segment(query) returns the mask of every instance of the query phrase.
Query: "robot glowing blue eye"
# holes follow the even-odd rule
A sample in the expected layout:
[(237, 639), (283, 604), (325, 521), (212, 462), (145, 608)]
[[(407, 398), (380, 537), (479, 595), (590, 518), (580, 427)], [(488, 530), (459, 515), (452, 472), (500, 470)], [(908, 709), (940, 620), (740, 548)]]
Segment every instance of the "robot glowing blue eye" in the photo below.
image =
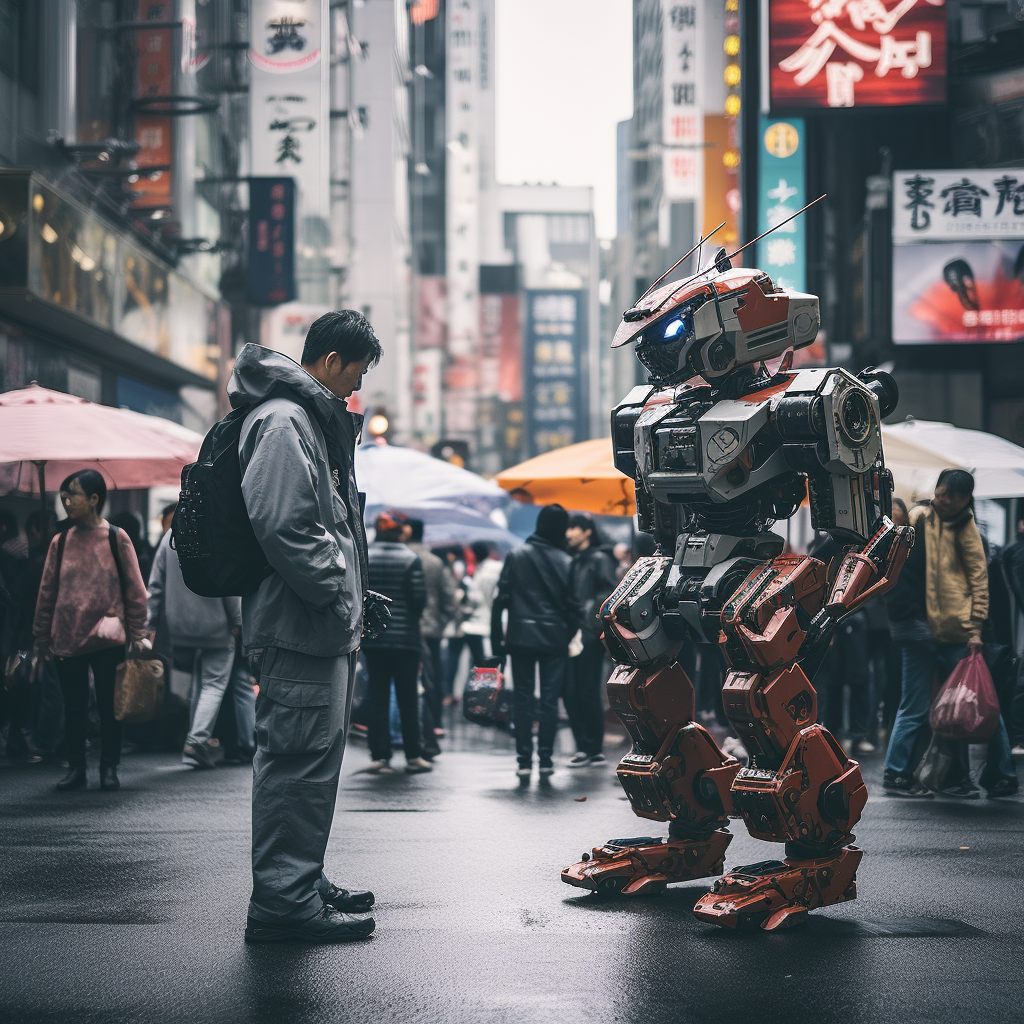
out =
[(680, 318), (676, 318), (668, 323), (665, 328), (663, 334), (663, 339), (666, 340), (673, 338), (683, 329), (684, 321)]

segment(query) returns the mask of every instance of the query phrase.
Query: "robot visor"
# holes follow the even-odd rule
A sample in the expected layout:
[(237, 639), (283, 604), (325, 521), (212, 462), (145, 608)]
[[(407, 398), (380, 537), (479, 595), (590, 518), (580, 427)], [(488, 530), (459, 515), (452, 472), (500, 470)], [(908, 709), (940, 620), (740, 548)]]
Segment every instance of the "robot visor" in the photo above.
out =
[(694, 338), (694, 313), (705, 302), (705, 297), (701, 295), (673, 309), (645, 328), (636, 340), (636, 354), (640, 361), (649, 371), (653, 379), (671, 382), (675, 379), (684, 379), (693, 372), (686, 364)]

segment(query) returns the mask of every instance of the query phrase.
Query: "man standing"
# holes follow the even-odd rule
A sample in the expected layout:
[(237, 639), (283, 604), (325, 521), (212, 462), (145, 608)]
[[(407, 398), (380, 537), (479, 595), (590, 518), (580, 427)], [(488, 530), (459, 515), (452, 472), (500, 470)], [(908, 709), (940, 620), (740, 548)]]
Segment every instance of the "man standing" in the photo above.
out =
[(599, 547), (596, 525), (590, 517), (576, 513), (570, 518), (566, 538), (573, 557), (573, 587), (581, 609), (582, 652), (570, 659), (563, 699), (577, 746), (577, 754), (568, 761), (568, 767), (575, 768), (604, 764), (606, 760), (603, 754), (604, 720), (604, 648), (600, 639), (602, 628), (598, 613), (602, 604), (616, 587), (615, 566), (610, 556)]
[(216, 598), (199, 596), (188, 589), (183, 578), (177, 552), (170, 544), (172, 533), (168, 531), (163, 535), (155, 554), (148, 584), (148, 629), (155, 632), (158, 623), (165, 622), (170, 643), (178, 658), (186, 655), (191, 665), (192, 691), (190, 725), (182, 756), (183, 763), (199, 769), (209, 769), (216, 766), (208, 745), (231, 677), (235, 654), (235, 637), (241, 632), (241, 610), (239, 597)]
[(234, 407), (251, 407), (238, 440), (243, 496), (254, 531), (273, 571), (254, 594), (242, 598), (243, 639), (259, 675), (253, 791), (252, 851), (253, 885), (245, 941), (332, 943), (368, 937), (374, 920), (349, 916), (370, 909), (373, 894), (343, 890), (329, 883), (323, 871), (325, 850), (332, 823), (349, 720), (356, 653), (361, 638), (366, 574), (366, 544), (354, 471), (354, 450), (362, 418), (348, 412), (343, 400), (359, 389), (364, 374), (379, 360), (383, 351), (368, 321), (358, 312), (348, 310), (326, 313), (309, 328), (300, 365), (279, 353), (250, 344), (238, 355), (227, 391)]
[(426, 604), (420, 617), (420, 632), (429, 655), (427, 666), (429, 678), (428, 700), (434, 723), (440, 725), (442, 714), (443, 683), (442, 674), (441, 642), (445, 629), (454, 617), (456, 610), (456, 588), (454, 579), (448, 567), (430, 549), (424, 542), (424, 523), (421, 519), (410, 518), (405, 528), (405, 534), (409, 548), (420, 559), (426, 591)]
[(419, 558), (403, 540), (406, 535), (407, 519), (401, 512), (379, 513), (375, 521), (376, 538), (369, 549), (368, 568), (370, 587), (391, 600), (389, 626), (382, 635), (363, 643), (369, 680), (369, 708), (368, 735), (371, 763), (365, 771), (372, 774), (385, 775), (394, 773), (391, 767), (390, 695), (393, 685), (400, 718), (406, 773), (413, 774), (430, 772), (433, 765), (423, 757), (418, 700), (418, 680), (421, 657), (420, 617), (426, 602), (423, 569)]
[[(519, 778), (530, 778), (533, 761), (533, 722), (539, 719), (538, 749), (540, 777), (549, 777), (553, 772), (553, 753), (557, 730), (557, 710), (568, 666), (568, 645), (580, 623), (580, 610), (571, 582), (572, 562), (564, 547), (569, 514), (558, 503), (541, 508), (534, 533), (528, 538), (526, 544), (510, 552), (502, 569), (492, 610), (491, 634), (494, 657), (511, 656), (514, 692), (514, 720)], [(539, 708), (536, 699), (536, 675), (540, 677)], [(507, 631), (503, 628), (502, 613), (508, 611)]]

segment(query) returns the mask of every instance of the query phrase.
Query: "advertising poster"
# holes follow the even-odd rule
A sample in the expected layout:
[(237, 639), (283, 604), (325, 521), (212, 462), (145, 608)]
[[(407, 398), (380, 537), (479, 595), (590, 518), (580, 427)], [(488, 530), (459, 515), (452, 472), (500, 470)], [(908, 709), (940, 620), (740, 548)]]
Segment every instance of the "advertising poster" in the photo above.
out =
[(1015, 240), (912, 244), (894, 245), (893, 250), (893, 341), (898, 344), (959, 343), (970, 342), (1012, 342), (1024, 339), (1024, 237)]
[(416, 283), (417, 300), (415, 341), (417, 349), (444, 349), (447, 333), (447, 307), (446, 278), (438, 275), (425, 275), (417, 278)]
[(586, 408), (582, 362), (581, 340), (584, 335), (585, 291), (542, 291), (526, 291), (527, 315), (524, 342), (524, 410), (527, 453), (530, 457), (583, 440), (584, 413)]
[(772, 109), (802, 107), (858, 107), (945, 103), (946, 99), (946, 0), (769, 0), (768, 39), (770, 92)]
[(805, 129), (803, 119), (773, 120), (761, 117), (759, 129), (761, 148), (758, 157), (759, 183), (758, 212), (758, 235), (782, 224), (778, 229), (757, 243), (757, 265), (768, 273), (777, 284), (802, 292), (806, 290), (806, 222), (802, 216), (783, 224), (807, 203), (805, 181)]

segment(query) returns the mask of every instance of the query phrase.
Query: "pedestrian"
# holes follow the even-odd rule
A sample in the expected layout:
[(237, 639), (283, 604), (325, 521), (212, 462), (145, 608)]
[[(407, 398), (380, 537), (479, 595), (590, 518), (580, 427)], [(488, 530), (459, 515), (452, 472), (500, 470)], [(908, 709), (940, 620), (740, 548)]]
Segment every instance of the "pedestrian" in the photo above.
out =
[(373, 893), (339, 889), (324, 874), (324, 857), (332, 823), (348, 726), (355, 661), (363, 624), (366, 546), (354, 469), (354, 451), (362, 419), (348, 411), (343, 400), (359, 389), (364, 373), (380, 359), (382, 348), (366, 318), (355, 310), (329, 312), (310, 325), (299, 364), (280, 353), (249, 343), (236, 360), (227, 391), (233, 408), (250, 408), (238, 437), (242, 492), (251, 525), (272, 570), (255, 593), (242, 598), (243, 640), (259, 684), (252, 800), (252, 889), (245, 941), (330, 943), (366, 938), (374, 928), (373, 919), (350, 916), (373, 906)]
[[(912, 508), (908, 520), (915, 530), (915, 546), (923, 544), (924, 600), (929, 637), (905, 641), (902, 699), (888, 749), (883, 783), (888, 793), (918, 796), (909, 775), (915, 738), (929, 714), (933, 676), (942, 682), (969, 651), (982, 649), (982, 631), (988, 617), (989, 598), (987, 561), (972, 509), (974, 478), (969, 472), (949, 468), (940, 473), (931, 502)], [(1017, 780), (1005, 725), (1001, 718), (995, 734), (988, 745), (986, 764), (980, 780), (991, 798), (1009, 795), (1017, 790)], [(961, 746), (960, 774), (939, 792), (944, 796), (972, 799), (980, 795), (970, 776), (965, 747)], [(890, 601), (890, 617), (895, 611)]]
[(427, 601), (421, 560), (403, 540), (408, 519), (400, 512), (382, 512), (375, 520), (376, 537), (369, 549), (369, 587), (391, 599), (391, 616), (387, 629), (379, 636), (362, 644), (369, 680), (368, 740), (371, 758), (367, 772), (380, 775), (394, 774), (390, 764), (392, 752), (389, 718), (391, 689), (393, 684), (400, 717), (406, 772), (412, 774), (430, 772), (433, 766), (423, 756), (418, 705), (418, 679), (421, 660), (420, 617)]
[(427, 674), (429, 678), (429, 701), (435, 724), (441, 722), (444, 688), (441, 643), (446, 628), (456, 613), (456, 587), (454, 578), (447, 566), (423, 541), (425, 525), (421, 519), (409, 518), (405, 528), (405, 535), (409, 548), (420, 560), (424, 578), (426, 601), (420, 620), (421, 637), (427, 649)]
[(633, 554), (631, 545), (623, 541), (614, 544), (613, 555), (616, 561), (616, 568), (615, 573), (617, 582), (621, 581), (633, 563)]
[[(511, 658), (513, 683), (514, 721), (518, 766), (517, 774), (522, 780), (531, 776), (534, 755), (533, 722), (539, 721), (537, 748), (540, 777), (547, 778), (554, 772), (553, 755), (557, 731), (558, 702), (562, 693), (569, 663), (568, 646), (580, 624), (581, 613), (572, 584), (572, 560), (564, 549), (569, 516), (560, 504), (544, 505), (537, 518), (535, 530), (523, 546), (514, 549), (507, 555), (499, 580), (492, 610), (491, 639), (494, 656)], [(540, 689), (539, 704), (536, 695), (538, 674)], [(508, 615), (507, 628), (502, 622), (505, 611)]]
[(484, 647), (484, 638), (489, 638), (492, 609), (503, 562), (495, 557), (492, 545), (485, 541), (473, 541), (470, 546), (475, 562), (475, 568), (468, 581), (467, 604), (470, 612), (462, 624), (464, 639), (470, 648), (473, 665), (480, 665), (486, 660), (487, 654)]
[(604, 657), (605, 651), (601, 639), (603, 628), (599, 615), (601, 606), (616, 587), (615, 565), (611, 557), (601, 546), (596, 524), (588, 515), (575, 514), (570, 517), (566, 536), (569, 550), (572, 555), (572, 586), (581, 611), (581, 629), (582, 651), (570, 658), (563, 698), (578, 752), (568, 761), (568, 767), (579, 768), (607, 763), (603, 751), (604, 727)]
[(152, 570), (154, 555), (154, 550), (142, 533), (139, 519), (137, 515), (129, 510), (114, 514), (110, 518), (111, 524), (123, 530), (127, 535), (135, 551), (142, 577), (148, 583), (149, 576)]
[(188, 589), (183, 578), (177, 552), (170, 542), (172, 535), (169, 531), (163, 535), (156, 551), (149, 582), (148, 628), (155, 632), (157, 623), (165, 622), (175, 664), (188, 664), (191, 675), (191, 701), (190, 724), (182, 755), (183, 763), (199, 769), (214, 768), (216, 763), (209, 745), (221, 704), (230, 681), (235, 654), (235, 639), (241, 632), (241, 602), (239, 597), (212, 598), (200, 596)]
[[(1015, 542), (1006, 546), (999, 556), (999, 562), (1008, 588), (1015, 602), (1018, 623), (1024, 606), (1024, 518), (1017, 521)], [(1024, 673), (1018, 679), (1010, 701), (1011, 706), (1010, 717), (1007, 725), (1013, 747), (1012, 752), (1013, 756), (1024, 756)]]
[[(463, 650), (469, 649), (469, 674), (475, 665), (481, 664), (484, 660), (483, 633), (479, 632), (481, 626), (479, 622), (467, 633), (466, 626), (474, 613), (473, 573), (469, 570), (469, 557), (456, 557), (453, 561), (453, 570), (461, 570), (456, 591), (456, 613), (447, 630), (447, 653), (446, 700), (450, 703), (456, 703), (460, 698), (455, 694)], [(486, 622), (486, 633), (490, 628), (489, 616)]]
[(174, 514), (177, 509), (177, 501), (166, 504), (160, 512), (161, 532), (161, 536), (167, 533), (171, 528), (173, 521)]
[(106, 521), (101, 515), (108, 491), (101, 473), (87, 468), (67, 477), (60, 486), (60, 499), (72, 527), (51, 539), (40, 584), (32, 631), (39, 655), (44, 659), (55, 659), (65, 707), (65, 742), (70, 770), (56, 785), (59, 790), (86, 789), (86, 731), (91, 668), (100, 723), (100, 785), (106, 791), (120, 788), (117, 770), (121, 756), (122, 725), (114, 716), (115, 671), (120, 663), (151, 646), (145, 632), (147, 594), (134, 549), (126, 533)]

